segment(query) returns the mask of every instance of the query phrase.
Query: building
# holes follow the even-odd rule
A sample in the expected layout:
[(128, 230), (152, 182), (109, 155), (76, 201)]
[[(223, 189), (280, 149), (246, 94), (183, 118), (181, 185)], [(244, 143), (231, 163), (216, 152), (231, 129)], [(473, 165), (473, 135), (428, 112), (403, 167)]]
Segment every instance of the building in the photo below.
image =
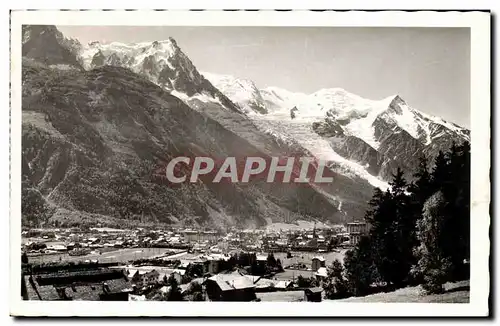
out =
[(198, 235), (198, 231), (190, 230), (186, 230), (183, 232), (184, 240), (187, 242), (194, 242), (199, 241)]
[(77, 271), (68, 271), (64, 273), (44, 273), (36, 275), (25, 275), (23, 279), (25, 286), (25, 291), (24, 296), (25, 300), (37, 300), (52, 301), (57, 300), (100, 301), (128, 301), (128, 296), (132, 291), (132, 287), (127, 278), (121, 271), (104, 269), (89, 269)]
[(244, 276), (235, 274), (218, 274), (207, 279), (204, 283), (208, 297), (212, 301), (252, 301), (256, 299), (255, 290), (255, 286), (251, 280)]
[(146, 299), (145, 295), (139, 295), (129, 294), (128, 301), (146, 301)]
[(314, 302), (321, 302), (322, 300), (322, 293), (323, 289), (319, 287), (315, 287), (313, 288), (309, 288), (304, 291), (305, 297), (305, 301)]
[(269, 279), (256, 276), (245, 275), (246, 277), (251, 279), (254, 278), (258, 277), (257, 281), (252, 282), (255, 284), (256, 288), (256, 292), (264, 292), (285, 291), (293, 288), (294, 284), (292, 281), (288, 280), (283, 280)]
[(214, 231), (201, 231), (189, 230), (185, 230), (183, 233), (184, 240), (187, 242), (204, 242), (206, 241), (210, 242), (214, 242), (218, 240), (218, 233)]
[(360, 240), (362, 236), (366, 235), (368, 230), (367, 223), (365, 222), (350, 222), (352, 223), (347, 223), (347, 232), (349, 235), (349, 245), (355, 246)]
[(321, 267), (316, 271), (315, 275), (316, 279), (318, 282), (319, 286), (322, 286), (324, 281), (328, 276), (328, 272), (326, 267)]
[(325, 267), (326, 265), (325, 258), (321, 256), (316, 256), (318, 257), (313, 257), (312, 262), (312, 266), (311, 264), (312, 271), (316, 272), (317, 271), (322, 267)]
[(220, 270), (220, 260), (214, 257), (209, 256), (206, 265), (207, 266), (206, 273), (209, 273), (213, 275), (217, 274)]
[(170, 275), (167, 277), (173, 277), (176, 281), (178, 284), (182, 284), (183, 278), (186, 272), (186, 270), (180, 269), (174, 269)]
[(256, 255), (256, 263), (259, 271), (260, 271), (263, 273), (266, 269), (268, 261), (268, 256), (266, 255)]
[(47, 250), (50, 250), (63, 252), (68, 250), (67, 246), (60, 244), (55, 244), (57, 245), (47, 246)]
[(132, 279), (132, 281), (136, 286), (141, 287), (151, 284), (157, 283), (159, 280), (159, 272), (155, 270), (148, 271), (138, 270), (133, 274)]

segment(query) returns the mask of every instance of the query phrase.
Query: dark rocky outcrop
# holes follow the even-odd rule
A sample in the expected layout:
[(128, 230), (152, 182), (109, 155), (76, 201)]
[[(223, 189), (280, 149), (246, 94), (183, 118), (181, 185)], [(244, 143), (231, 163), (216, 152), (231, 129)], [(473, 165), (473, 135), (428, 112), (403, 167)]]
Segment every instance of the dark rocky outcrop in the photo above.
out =
[(81, 68), (81, 64), (77, 58), (76, 54), (80, 48), (80, 45), (78, 41), (65, 39), (63, 35), (55, 26), (49, 25), (23, 25), (22, 30), (23, 35), (22, 46), (22, 57), (30, 58), (47, 65), (67, 65), (79, 68)]

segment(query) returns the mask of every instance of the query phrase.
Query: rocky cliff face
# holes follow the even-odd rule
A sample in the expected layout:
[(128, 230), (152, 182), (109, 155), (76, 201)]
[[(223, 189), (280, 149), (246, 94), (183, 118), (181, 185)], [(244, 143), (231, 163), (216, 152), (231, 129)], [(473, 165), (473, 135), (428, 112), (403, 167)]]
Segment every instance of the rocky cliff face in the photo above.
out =
[(176, 92), (189, 97), (196, 95), (205, 95), (222, 104), (224, 108), (238, 112), (239, 108), (200, 74), (189, 58), (184, 54), (173, 37), (166, 40), (134, 44), (113, 43), (105, 44), (93, 42), (81, 48), (77, 55), (87, 70), (106, 65), (124, 67), (147, 78), (151, 81), (167, 90)]
[(22, 31), (23, 35), (22, 42), (22, 56), (36, 60), (47, 65), (67, 65), (72, 67), (81, 68), (81, 64), (77, 58), (77, 53), (80, 51), (81, 47), (80, 43), (76, 40), (66, 39), (60, 31), (54, 26), (48, 25), (41, 26), (23, 25)]
[(435, 117), (427, 116), (409, 107), (400, 97), (396, 96), (389, 104), (386, 110), (382, 110), (375, 118), (372, 123), (364, 127), (372, 130), (372, 134), (367, 138), (372, 141), (371, 145), (365, 140), (356, 137), (356, 133), (351, 132), (347, 134), (338, 131), (343, 128), (337, 119), (329, 115), (319, 124), (330, 131), (336, 131), (339, 136), (330, 138), (332, 148), (345, 158), (359, 162), (367, 167), (370, 174), (377, 176), (384, 180), (389, 180), (397, 167), (402, 168), (406, 173), (406, 177), (410, 179), (418, 164), (418, 158), (424, 155), (431, 160), (435, 158), (440, 150), (447, 150), (454, 142), (459, 144), (465, 141), (470, 141), (469, 131)]

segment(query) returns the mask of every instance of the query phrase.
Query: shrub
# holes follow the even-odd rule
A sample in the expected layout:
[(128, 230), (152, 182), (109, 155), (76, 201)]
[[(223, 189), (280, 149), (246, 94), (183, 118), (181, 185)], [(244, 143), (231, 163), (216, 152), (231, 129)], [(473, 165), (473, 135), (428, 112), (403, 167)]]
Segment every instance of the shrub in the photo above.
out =
[(417, 238), (421, 244), (414, 250), (418, 260), (417, 266), (415, 266), (416, 273), (420, 274), (423, 278), (423, 288), (429, 293), (439, 293), (443, 292), (443, 284), (447, 281), (447, 277), (452, 267), (451, 261), (449, 257), (444, 257), (441, 245), (443, 238), (443, 227), (446, 222), (446, 214), (444, 213), (445, 205), (445, 199), (442, 192), (437, 192), (428, 199), (424, 205), (422, 217), (417, 223)]
[(331, 299), (336, 299), (348, 297), (349, 295), (348, 283), (344, 276), (344, 268), (339, 260), (335, 260), (332, 264), (328, 269), (328, 275), (326, 279), (323, 284), (323, 289), (325, 290), (325, 294), (326, 298)]

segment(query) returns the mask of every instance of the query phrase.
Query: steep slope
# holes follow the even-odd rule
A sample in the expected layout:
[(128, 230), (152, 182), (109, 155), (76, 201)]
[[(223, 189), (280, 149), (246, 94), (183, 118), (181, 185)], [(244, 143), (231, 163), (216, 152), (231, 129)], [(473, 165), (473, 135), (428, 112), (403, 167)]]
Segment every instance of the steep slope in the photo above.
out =
[(292, 119), (288, 111), (276, 111), (266, 115), (258, 116), (254, 117), (254, 121), (262, 131), (275, 137), (286, 143), (297, 143), (317, 158), (328, 161), (331, 169), (338, 174), (356, 180), (360, 186), (369, 187), (369, 185), (383, 189), (388, 188), (388, 184), (367, 172), (364, 166), (354, 161), (350, 161), (335, 151), (332, 145), (333, 137), (329, 138), (321, 136), (321, 134), (317, 133), (313, 130), (311, 121), (298, 118)]
[(23, 159), (27, 162), (24, 173), (30, 185), (58, 208), (132, 221), (145, 219), (158, 222), (194, 224), (259, 226), (269, 221), (282, 221), (300, 207), (303, 213), (324, 220), (334, 217), (336, 209), (329, 201), (311, 188), (254, 182), (247, 185), (228, 183), (217, 184), (206, 182), (173, 186), (165, 183), (162, 175), (165, 162), (178, 155), (187, 156), (203, 155), (218, 158), (230, 156), (243, 157), (247, 155), (266, 156), (256, 148), (215, 121), (186, 106), (183, 102), (160, 88), (125, 69), (116, 67), (104, 67), (85, 72), (57, 70), (27, 64), (23, 70), (25, 85), (23, 97)]
[[(211, 84), (198, 77), (194, 67), (185, 82), (179, 81), (183, 73), (176, 73), (170, 84), (161, 87), (145, 79), (144, 72), (137, 74), (126, 68), (94, 63), (96, 67), (86, 71), (81, 68), (80, 61), (85, 68), (85, 60), (66, 58), (64, 63), (49, 57), (53, 51), (48, 51), (44, 56), (42, 52), (23, 60), (23, 222), (38, 225), (49, 223), (60, 225), (100, 224), (114, 226), (135, 225), (139, 223), (168, 223), (217, 226), (230, 225), (253, 227), (276, 221), (290, 221), (307, 217), (338, 223), (363, 213), (363, 208), (372, 190), (355, 180), (339, 175), (336, 186), (347, 189), (345, 197), (337, 188), (338, 197), (314, 185), (293, 185), (255, 181), (248, 184), (212, 183), (205, 179), (195, 184), (172, 185), (165, 182), (164, 172), (165, 163), (175, 156), (208, 156), (220, 159), (230, 156), (241, 158), (254, 155), (266, 158), (270, 156), (309, 155), (303, 147), (278, 141), (274, 137), (262, 132), (231, 103), (216, 98), (218, 90), (209, 94)], [(64, 38), (57, 37), (56, 29), (49, 27), (34, 36), (52, 33), (63, 53), (75, 53)], [(176, 65), (186, 67), (189, 62), (176, 59)], [(35, 44), (36, 40), (31, 38), (26, 44)], [(76, 69), (65, 69), (61, 64), (71, 66)], [(181, 100), (171, 94), (180, 94)]]
[[(390, 179), (391, 175), (398, 166), (406, 172), (406, 177), (411, 178), (418, 164), (417, 158), (424, 155), (433, 160), (440, 150), (448, 149), (454, 143), (461, 143), (465, 141), (470, 141), (469, 131), (435, 117), (429, 116), (410, 107), (398, 96), (392, 96), (381, 101), (374, 101), (367, 113), (356, 110), (357, 116), (342, 116), (335, 105), (328, 112), (321, 125), (338, 123), (344, 132), (344, 137), (330, 138), (332, 147), (346, 158), (357, 161), (363, 164), (367, 164), (371, 172), (385, 180)], [(357, 144), (358, 150), (353, 149), (353, 144)]]
[(93, 42), (83, 47), (79, 53), (83, 65), (86, 69), (90, 69), (107, 65), (124, 67), (146, 77), (151, 81), (179, 96), (191, 97), (199, 96), (213, 102), (220, 103), (223, 108), (239, 112), (239, 108), (200, 74), (189, 58), (182, 51), (173, 38), (167, 40), (132, 44), (127, 44), (115, 42), (107, 44), (102, 44), (98, 42)]

